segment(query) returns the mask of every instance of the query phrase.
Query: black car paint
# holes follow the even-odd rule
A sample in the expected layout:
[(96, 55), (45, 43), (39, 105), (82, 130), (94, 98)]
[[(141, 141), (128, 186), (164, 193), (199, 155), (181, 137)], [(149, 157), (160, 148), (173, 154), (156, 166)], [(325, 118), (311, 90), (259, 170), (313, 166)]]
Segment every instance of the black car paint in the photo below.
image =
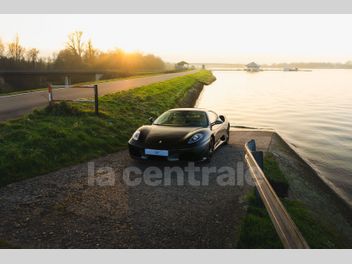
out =
[[(225, 141), (228, 136), (229, 123), (225, 117), (217, 115), (215, 112), (207, 110), (192, 108), (188, 108), (186, 109), (171, 109), (174, 110), (186, 110), (203, 111), (207, 113), (209, 122), (207, 127), (185, 127), (169, 126), (150, 124), (152, 125), (145, 125), (139, 128), (140, 134), (139, 139), (136, 141), (131, 138), (128, 143), (131, 157), (134, 158), (149, 158), (142, 154), (145, 148), (165, 150), (169, 150), (170, 154), (177, 156), (181, 159), (194, 160), (201, 160), (207, 154), (204, 154), (208, 151), (211, 140), (214, 140), (214, 146), (218, 146), (220, 143)], [(201, 140), (192, 144), (188, 144), (189, 139), (196, 133), (201, 133), (204, 135)], [(211, 112), (216, 115), (216, 120), (210, 120), (208, 112)]]
[(140, 137), (141, 142), (143, 142), (146, 148), (154, 148), (158, 149), (158, 148), (162, 147), (166, 149), (177, 147), (189, 147), (188, 141), (191, 137), (193, 135), (197, 133), (201, 133), (205, 135), (201, 141), (208, 141), (211, 136), (207, 128), (192, 127), (177, 127), (154, 125), (148, 126), (143, 126), (138, 130), (141, 132)]

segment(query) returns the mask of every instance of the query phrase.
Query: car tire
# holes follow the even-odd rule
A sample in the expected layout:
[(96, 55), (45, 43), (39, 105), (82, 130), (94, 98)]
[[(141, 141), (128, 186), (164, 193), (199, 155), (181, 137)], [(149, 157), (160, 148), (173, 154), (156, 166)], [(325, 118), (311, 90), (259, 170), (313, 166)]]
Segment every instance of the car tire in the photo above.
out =
[(206, 157), (205, 162), (210, 162), (214, 152), (214, 149), (215, 143), (213, 138), (212, 137), (209, 143), (208, 153), (207, 153)]
[(230, 126), (228, 126), (227, 131), (227, 136), (225, 141), (224, 142), (225, 145), (229, 143), (230, 135)]

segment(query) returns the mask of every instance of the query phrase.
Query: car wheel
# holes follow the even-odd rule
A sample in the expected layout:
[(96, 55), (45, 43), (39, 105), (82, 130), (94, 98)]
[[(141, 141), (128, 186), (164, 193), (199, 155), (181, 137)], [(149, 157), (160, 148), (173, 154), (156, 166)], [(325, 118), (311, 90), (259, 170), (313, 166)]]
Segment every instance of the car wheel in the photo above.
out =
[(209, 143), (208, 153), (207, 154), (205, 162), (206, 160), (206, 162), (210, 162), (211, 159), (214, 151), (214, 147), (215, 143), (213, 138), (212, 137)]
[(227, 134), (226, 139), (224, 143), (224, 144), (228, 144), (230, 137), (230, 126), (228, 126), (227, 130)]

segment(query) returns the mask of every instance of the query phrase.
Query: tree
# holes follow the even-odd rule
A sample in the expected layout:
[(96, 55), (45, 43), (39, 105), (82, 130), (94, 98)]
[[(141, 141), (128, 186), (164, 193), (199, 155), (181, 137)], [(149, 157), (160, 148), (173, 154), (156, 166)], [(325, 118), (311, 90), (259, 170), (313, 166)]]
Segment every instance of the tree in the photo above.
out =
[(21, 45), (18, 33), (12, 42), (4, 44), (0, 39), (0, 70), (28, 70), (32, 69), (41, 70), (58, 70), (62, 69), (67, 70), (90, 70), (94, 69), (98, 70), (112, 70), (122, 72), (155, 71), (159, 71), (165, 69), (165, 64), (160, 58), (150, 54), (148, 55), (138, 52), (126, 52), (121, 49), (116, 49), (108, 51), (101, 51), (94, 47), (92, 40), (83, 41), (83, 33), (80, 31), (76, 31), (69, 34), (67, 40), (65, 48), (47, 58), (40, 58), (39, 50), (35, 48), (30, 48), (26, 49)]
[(74, 54), (81, 58), (82, 58), (83, 53), (84, 51), (84, 47), (85, 45), (82, 39), (83, 33), (82, 31), (77, 31), (73, 32), (68, 35), (68, 39), (66, 43), (67, 48)]
[(5, 47), (1, 39), (0, 40), (0, 57), (2, 57), (4, 55)]
[(25, 51), (25, 48), (20, 45), (20, 40), (18, 34), (16, 34), (16, 36), (13, 42), (10, 42), (8, 45), (8, 51), (9, 57), (15, 60), (15, 61), (19, 61), (23, 59)]
[(68, 48), (67, 48), (60, 51), (57, 56), (54, 63), (54, 68), (57, 69), (82, 69), (83, 65), (82, 66), (82, 61), (80, 57), (70, 49)]
[(37, 62), (39, 53), (40, 52), (39, 50), (35, 48), (32, 48), (28, 50), (26, 54), (27, 58), (27, 60), (35, 64)]
[(90, 64), (94, 62), (98, 52), (94, 47), (91, 40), (90, 39), (87, 43), (85, 51), (84, 56), (85, 61)]

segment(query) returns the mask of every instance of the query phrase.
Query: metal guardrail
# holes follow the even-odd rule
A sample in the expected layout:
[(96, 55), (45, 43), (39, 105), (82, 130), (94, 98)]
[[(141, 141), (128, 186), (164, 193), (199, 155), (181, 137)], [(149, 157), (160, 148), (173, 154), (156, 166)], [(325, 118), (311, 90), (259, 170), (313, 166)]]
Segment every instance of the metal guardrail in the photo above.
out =
[(297, 227), (287, 212), (285, 208), (276, 194), (256, 160), (252, 152), (256, 152), (255, 142), (256, 141), (252, 140), (248, 142), (244, 145), (245, 153), (245, 159), (250, 170), (253, 179), (255, 183), (260, 196), (264, 204), (273, 223), (277, 233), (282, 243), (285, 248), (294, 249), (308, 249), (309, 247), (307, 243)]

